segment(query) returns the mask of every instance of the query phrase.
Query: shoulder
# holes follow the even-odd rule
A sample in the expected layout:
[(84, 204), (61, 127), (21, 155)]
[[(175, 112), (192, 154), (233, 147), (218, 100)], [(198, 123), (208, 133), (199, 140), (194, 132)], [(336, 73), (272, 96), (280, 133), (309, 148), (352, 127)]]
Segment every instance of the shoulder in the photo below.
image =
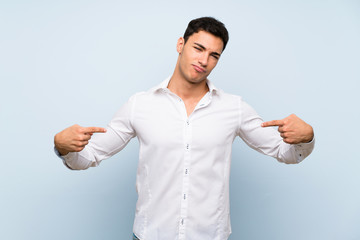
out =
[(163, 88), (159, 87), (160, 86), (155, 86), (145, 91), (141, 91), (136, 93), (131, 96), (130, 97), (128, 101), (129, 102), (133, 104), (138, 104), (136, 103), (144, 104), (146, 105), (159, 98), (162, 94)]
[(217, 89), (215, 93), (213, 95), (213, 99), (215, 99), (223, 109), (227, 109), (228, 108), (233, 110), (237, 112), (238, 114), (243, 115), (252, 115), (257, 114), (253, 107), (244, 100), (242, 96), (225, 92), (221, 89)]
[(238, 104), (243, 101), (243, 100), (242, 96), (234, 94), (228, 93), (221, 89), (216, 89), (213, 94), (212, 94), (214, 98), (219, 100), (223, 102), (236, 103)]

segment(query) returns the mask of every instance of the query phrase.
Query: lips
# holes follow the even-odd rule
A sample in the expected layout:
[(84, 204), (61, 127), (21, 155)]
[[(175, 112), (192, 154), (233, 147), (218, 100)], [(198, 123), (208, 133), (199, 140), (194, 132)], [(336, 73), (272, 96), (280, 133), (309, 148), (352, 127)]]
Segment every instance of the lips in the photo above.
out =
[(204, 73), (205, 71), (205, 69), (199, 66), (192, 64), (194, 65), (192, 65), (197, 72)]

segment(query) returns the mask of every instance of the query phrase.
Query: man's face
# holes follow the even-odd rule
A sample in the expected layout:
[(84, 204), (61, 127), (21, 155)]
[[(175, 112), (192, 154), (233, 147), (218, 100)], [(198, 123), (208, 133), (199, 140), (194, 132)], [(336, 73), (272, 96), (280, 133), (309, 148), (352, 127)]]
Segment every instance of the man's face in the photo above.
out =
[(200, 31), (190, 36), (185, 44), (183, 37), (179, 39), (177, 45), (177, 50), (179, 54), (179, 71), (183, 78), (187, 81), (194, 84), (199, 83), (206, 79), (216, 65), (219, 59), (223, 49), (223, 42), (220, 38), (213, 35), (204, 31)]

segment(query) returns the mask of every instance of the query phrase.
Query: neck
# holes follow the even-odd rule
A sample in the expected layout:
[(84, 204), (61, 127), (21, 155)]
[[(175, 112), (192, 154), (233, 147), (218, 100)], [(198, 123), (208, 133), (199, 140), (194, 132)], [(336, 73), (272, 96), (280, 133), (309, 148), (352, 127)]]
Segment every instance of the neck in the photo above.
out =
[(209, 90), (208, 86), (205, 79), (199, 82), (193, 83), (180, 76), (174, 72), (167, 87), (170, 91), (174, 93), (184, 100), (189, 99), (193, 99), (202, 98)]

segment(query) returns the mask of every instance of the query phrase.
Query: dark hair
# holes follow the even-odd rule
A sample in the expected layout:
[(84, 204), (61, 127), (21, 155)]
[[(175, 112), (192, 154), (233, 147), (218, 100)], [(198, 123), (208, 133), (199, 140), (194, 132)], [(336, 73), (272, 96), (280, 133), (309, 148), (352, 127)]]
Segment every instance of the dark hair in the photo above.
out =
[(197, 33), (200, 31), (205, 31), (212, 34), (217, 37), (221, 38), (223, 42), (223, 50), (224, 50), (226, 46), (229, 39), (228, 32), (224, 24), (221, 22), (212, 17), (202, 17), (193, 20), (189, 22), (188, 26), (183, 36), (186, 44), (188, 39), (192, 34)]

